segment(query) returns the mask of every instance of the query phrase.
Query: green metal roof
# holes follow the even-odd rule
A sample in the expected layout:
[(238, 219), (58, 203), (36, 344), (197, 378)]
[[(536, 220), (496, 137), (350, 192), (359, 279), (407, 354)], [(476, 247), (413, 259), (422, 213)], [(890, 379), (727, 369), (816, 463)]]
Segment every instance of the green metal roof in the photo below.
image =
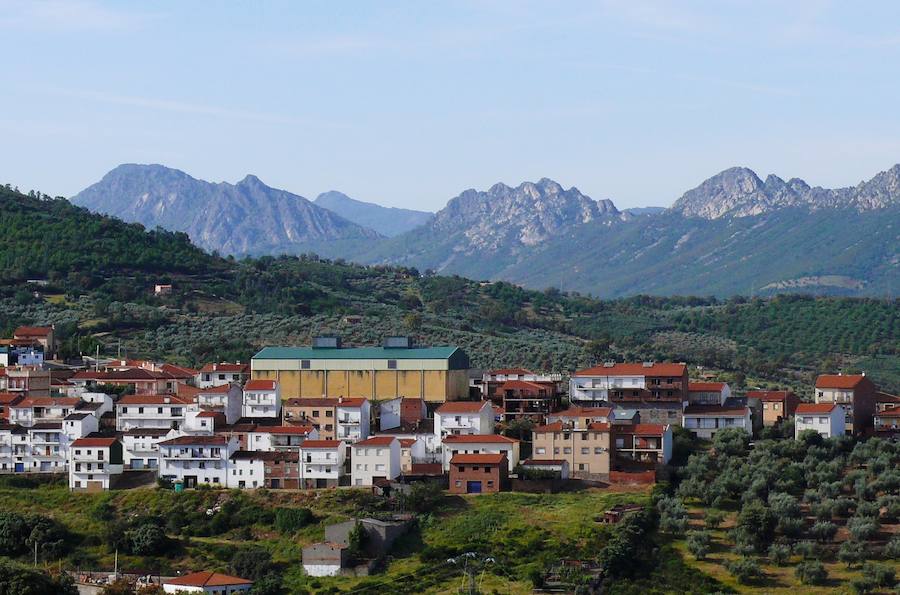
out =
[(264, 347), (252, 359), (352, 359), (357, 360), (372, 359), (393, 359), (397, 360), (410, 359), (450, 359), (460, 348), (453, 346), (409, 348), (360, 347), (343, 348), (277, 347)]

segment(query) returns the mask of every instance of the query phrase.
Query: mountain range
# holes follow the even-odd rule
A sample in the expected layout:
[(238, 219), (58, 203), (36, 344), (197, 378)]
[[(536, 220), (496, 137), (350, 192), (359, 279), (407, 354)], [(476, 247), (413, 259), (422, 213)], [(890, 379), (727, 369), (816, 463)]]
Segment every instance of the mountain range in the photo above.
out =
[(772, 174), (763, 180), (748, 168), (731, 168), (709, 178), (674, 201), (672, 207), (619, 210), (609, 199), (595, 200), (573, 187), (567, 189), (547, 178), (513, 187), (498, 183), (486, 190), (468, 189), (452, 199), (437, 213), (388, 208), (352, 199), (336, 190), (319, 195), (314, 203), (291, 193), (270, 188), (251, 175), (235, 185), (207, 183), (161, 166), (122, 165), (71, 200), (77, 204), (151, 227), (158, 226), (185, 232), (202, 247), (235, 254), (296, 253), (311, 251), (367, 264), (400, 264), (487, 280), (500, 279), (538, 288), (553, 286), (611, 297), (640, 293), (718, 295), (795, 291), (848, 295), (897, 294), (900, 274), (900, 164), (850, 188), (829, 189), (814, 187), (795, 177), (786, 182)]

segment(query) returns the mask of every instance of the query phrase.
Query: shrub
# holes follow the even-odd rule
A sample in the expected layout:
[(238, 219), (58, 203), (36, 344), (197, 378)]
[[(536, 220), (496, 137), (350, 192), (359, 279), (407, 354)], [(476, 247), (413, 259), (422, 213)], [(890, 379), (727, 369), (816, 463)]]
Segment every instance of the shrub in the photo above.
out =
[(854, 540), (848, 540), (841, 544), (837, 554), (838, 560), (847, 564), (848, 568), (863, 561), (865, 557), (865, 550), (863, 544)]
[(168, 547), (169, 540), (162, 528), (154, 524), (147, 523), (140, 526), (136, 529), (128, 532), (127, 536), (130, 544), (130, 550), (133, 554), (149, 556), (162, 554)]
[(684, 533), (688, 525), (688, 518), (687, 511), (679, 498), (675, 497), (669, 497), (658, 500), (657, 507), (660, 514), (659, 521), (659, 527), (661, 531), (677, 535)]
[(822, 585), (827, 579), (827, 572), (824, 566), (821, 562), (814, 560), (809, 561), (804, 561), (797, 565), (795, 572), (801, 583), (808, 585)]
[(753, 546), (757, 553), (764, 552), (772, 541), (777, 518), (771, 510), (759, 501), (754, 501), (744, 506), (738, 516), (735, 534)]
[(821, 556), (820, 546), (814, 542), (809, 540), (797, 542), (794, 546), (794, 552), (806, 560), (817, 559)]
[(399, 500), (401, 505), (404, 509), (412, 512), (423, 513), (432, 511), (443, 499), (443, 490), (438, 482), (428, 481), (414, 483), (410, 488), (409, 491), (401, 496)]
[(744, 557), (737, 560), (726, 561), (725, 565), (728, 571), (742, 584), (750, 584), (761, 579), (763, 574), (757, 562), (751, 558)]
[(42, 571), (17, 564), (7, 560), (0, 559), (0, 595), (78, 595), (78, 590), (68, 575), (62, 575), (57, 578)]
[(818, 521), (811, 527), (809, 532), (812, 537), (817, 540), (823, 542), (829, 541), (833, 538), (837, 531), (837, 526), (833, 523), (825, 521)]
[(775, 543), (768, 549), (768, 556), (771, 561), (778, 566), (784, 566), (789, 562), (791, 554), (791, 549), (788, 544), (780, 543)]
[(873, 502), (862, 500), (857, 503), (855, 516), (859, 517), (876, 518), (880, 516), (880, 509), (879, 505)]
[(853, 592), (859, 595), (865, 595), (872, 592), (874, 590), (874, 586), (871, 581), (863, 577), (858, 577), (851, 580), (850, 585)]
[(862, 572), (863, 576), (877, 587), (893, 587), (896, 581), (896, 573), (894, 569), (889, 566), (872, 562), (867, 562), (863, 565)]
[(865, 541), (870, 539), (877, 534), (880, 525), (876, 519), (861, 517), (852, 517), (847, 524), (847, 528), (854, 540)]
[(791, 537), (797, 537), (802, 533), (806, 525), (802, 518), (780, 518), (777, 524), (777, 530), (783, 535)]
[(896, 559), (900, 558), (900, 535), (894, 535), (889, 541), (886, 545), (884, 549), (883, 554), (886, 559)]
[(306, 508), (280, 508), (276, 510), (274, 522), (275, 527), (281, 534), (291, 534), (311, 523), (315, 519), (312, 511)]
[(270, 553), (261, 548), (255, 547), (236, 550), (230, 561), (230, 566), (235, 575), (252, 581), (256, 581), (273, 572), (273, 566)]
[(709, 509), (705, 515), (705, 525), (707, 529), (712, 530), (717, 529), (724, 521), (726, 516), (724, 512), (716, 509)]
[(704, 559), (710, 548), (710, 537), (708, 533), (704, 531), (692, 531), (687, 534), (687, 548), (694, 557), (698, 560)]

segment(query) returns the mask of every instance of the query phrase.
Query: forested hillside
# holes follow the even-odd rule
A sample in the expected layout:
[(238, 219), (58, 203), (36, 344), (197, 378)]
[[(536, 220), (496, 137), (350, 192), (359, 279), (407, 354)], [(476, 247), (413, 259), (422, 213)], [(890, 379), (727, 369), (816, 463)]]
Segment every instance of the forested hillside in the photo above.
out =
[[(0, 189), (0, 260), (4, 282), (0, 292), (0, 330), (7, 332), (20, 323), (57, 323), (69, 356), (99, 346), (111, 355), (121, 346), (129, 356), (165, 357), (191, 364), (217, 359), (247, 359), (261, 344), (304, 343), (314, 334), (339, 333), (350, 343), (372, 344), (388, 334), (410, 334), (422, 343), (462, 345), (478, 367), (517, 365), (564, 372), (605, 359), (645, 359), (685, 361), (711, 369), (739, 387), (789, 385), (806, 393), (816, 372), (865, 369), (888, 390), (900, 390), (899, 301), (893, 300), (784, 296), (768, 299), (673, 297), (635, 297), (608, 301), (556, 290), (534, 291), (503, 282), (481, 283), (462, 278), (425, 275), (413, 268), (361, 266), (309, 256), (232, 260), (210, 255), (192, 246), (183, 234), (147, 230), (68, 205), (65, 200), (23, 195), (9, 189)], [(173, 283), (172, 295), (153, 296), (154, 283)], [(46, 280), (47, 284), (25, 284), (27, 279)]]

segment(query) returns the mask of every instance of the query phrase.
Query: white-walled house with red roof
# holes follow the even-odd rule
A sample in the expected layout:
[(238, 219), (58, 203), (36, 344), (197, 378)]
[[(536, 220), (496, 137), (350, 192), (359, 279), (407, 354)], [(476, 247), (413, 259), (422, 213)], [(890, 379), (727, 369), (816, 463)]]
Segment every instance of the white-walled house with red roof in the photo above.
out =
[(268, 426), (259, 425), (252, 431), (247, 433), (247, 450), (254, 451), (276, 451), (285, 450), (298, 451), (306, 440), (319, 440), (318, 430), (313, 425)]
[(723, 382), (695, 382), (693, 381), (688, 383), (688, 405), (723, 405), (731, 396), (731, 390), (728, 384)]
[(278, 418), (281, 413), (281, 393), (280, 386), (275, 380), (259, 379), (247, 380), (243, 388), (242, 412), (241, 417), (248, 418)]
[(186, 414), (189, 410), (199, 411), (198, 406), (193, 402), (174, 395), (163, 394), (161, 395), (123, 395), (116, 403), (116, 430), (121, 431), (126, 431), (137, 428), (181, 429), (185, 422)]
[(196, 403), (201, 411), (223, 413), (227, 424), (235, 424), (242, 416), (243, 402), (243, 393), (240, 385), (232, 383), (202, 388), (196, 394)]
[(520, 445), (519, 440), (496, 434), (488, 434), (486, 435), (449, 435), (444, 438), (442, 452), (442, 464), (444, 471), (450, 471), (450, 462), (456, 454), (489, 454), (506, 453), (510, 473), (519, 464)]
[(196, 375), (196, 386), (202, 389), (232, 383), (242, 384), (250, 378), (250, 365), (239, 363), (209, 363), (203, 366)]
[(351, 444), (369, 437), (370, 433), (371, 406), (367, 398), (355, 398), (339, 397), (336, 403), (336, 437), (347, 444)]
[(123, 446), (118, 437), (83, 437), (72, 442), (69, 449), (68, 467), (69, 477), (69, 488), (74, 491), (83, 491), (92, 492), (108, 490), (112, 487), (115, 481), (123, 472)]
[(74, 410), (81, 400), (73, 397), (60, 398), (48, 397), (27, 397), (9, 407), (9, 422), (26, 427), (42, 422), (60, 422)]
[(300, 447), (300, 471), (301, 489), (337, 487), (340, 483), (340, 479), (344, 474), (344, 462), (347, 449), (341, 440), (306, 440)]
[(440, 444), (447, 435), (485, 434), (494, 434), (494, 413), (490, 401), (451, 401), (443, 404), (436, 409), (434, 416), (434, 430), (436, 441)]
[(184, 435), (159, 442), (159, 476), (174, 481), (182, 481), (185, 488), (193, 488), (201, 484), (205, 484), (220, 487), (226, 487), (230, 457), (239, 448), (239, 441), (235, 438), (228, 438), (218, 435)]
[(352, 448), (351, 465), (351, 484), (355, 487), (369, 487), (374, 485), (374, 480), (379, 479), (393, 480), (401, 474), (401, 445), (399, 440), (392, 436), (375, 436), (355, 443)]
[(718, 431), (729, 428), (739, 428), (751, 435), (753, 431), (751, 420), (751, 411), (749, 407), (737, 404), (732, 405), (727, 404), (723, 405), (690, 405), (685, 408), (683, 414), (683, 427), (699, 438), (711, 440)]
[(803, 431), (810, 430), (817, 431), (824, 439), (845, 434), (845, 412), (839, 404), (833, 403), (802, 403), (797, 406), (794, 417), (795, 429), (795, 438), (798, 438)]
[(196, 593), (207, 595), (231, 595), (237, 593), (246, 593), (252, 588), (253, 582), (246, 579), (208, 571), (190, 573), (184, 576), (167, 579), (163, 584), (163, 591), (168, 594)]

